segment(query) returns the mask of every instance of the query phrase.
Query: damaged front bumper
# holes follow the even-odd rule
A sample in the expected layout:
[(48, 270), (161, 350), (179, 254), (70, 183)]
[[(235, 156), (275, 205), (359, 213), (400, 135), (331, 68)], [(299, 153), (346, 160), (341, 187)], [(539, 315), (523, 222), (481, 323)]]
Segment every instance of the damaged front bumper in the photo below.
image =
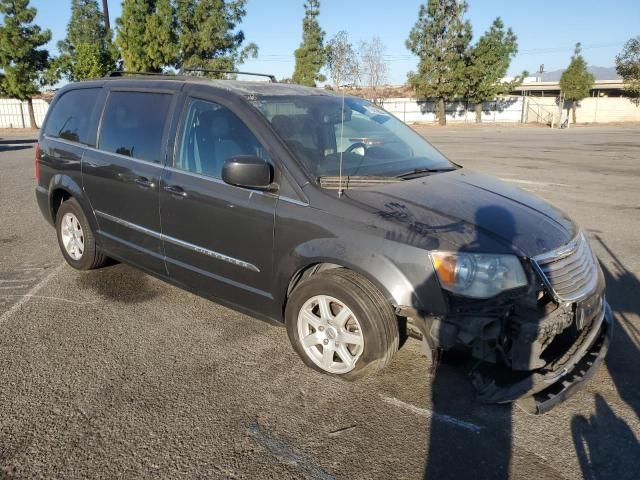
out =
[(528, 412), (534, 414), (541, 414), (547, 412), (584, 386), (586, 381), (592, 377), (603, 361), (609, 347), (612, 335), (613, 317), (609, 305), (603, 300), (602, 311), (585, 333), (577, 350), (554, 369), (537, 371), (511, 384), (500, 386), (494, 381), (487, 382), (485, 377), (478, 375), (474, 375), (473, 381), (481, 401), (489, 403), (507, 403), (516, 401), (519, 406)]
[(583, 386), (599, 367), (607, 352), (612, 334), (613, 316), (604, 296), (604, 283), (600, 277), (596, 290), (580, 301), (561, 305), (543, 296), (534, 301), (535, 295), (520, 295), (489, 304), (465, 304), (462, 308), (455, 307), (452, 314), (442, 317), (420, 316), (423, 321), (418, 322), (426, 351), (436, 360), (439, 351), (445, 351), (461, 346), (469, 350), (476, 361), (471, 371), (471, 380), (482, 403), (504, 403), (517, 402), (518, 406), (533, 414), (542, 414), (565, 400)]

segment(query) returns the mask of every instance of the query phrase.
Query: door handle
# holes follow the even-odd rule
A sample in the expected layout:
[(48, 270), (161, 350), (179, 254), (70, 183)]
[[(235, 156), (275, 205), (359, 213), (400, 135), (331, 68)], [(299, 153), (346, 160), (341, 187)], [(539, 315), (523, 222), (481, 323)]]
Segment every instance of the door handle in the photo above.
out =
[(177, 196), (186, 197), (187, 193), (181, 186), (175, 185), (164, 186), (164, 190), (174, 195), (179, 195)]
[(152, 188), (155, 186), (154, 182), (150, 181), (148, 178), (141, 176), (134, 178), (134, 182), (139, 185), (146, 188)]

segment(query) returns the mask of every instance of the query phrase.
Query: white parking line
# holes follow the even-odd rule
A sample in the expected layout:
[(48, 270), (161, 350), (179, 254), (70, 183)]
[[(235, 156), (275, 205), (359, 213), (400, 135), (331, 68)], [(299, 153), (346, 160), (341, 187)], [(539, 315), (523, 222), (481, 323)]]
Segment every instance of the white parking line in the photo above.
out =
[(16, 297), (27, 297), (33, 299), (38, 299), (50, 301), (56, 301), (78, 305), (95, 305), (101, 303), (98, 301), (87, 302), (85, 301), (77, 301), (64, 298), (60, 297), (44, 296), (40, 295), (32, 295), (26, 294), (22, 295), (18, 294), (0, 294), (0, 298)]
[(30, 290), (23, 297), (0, 316), (0, 324), (1, 324), (8, 319), (32, 297), (46, 285), (55, 275), (61, 271), (65, 264), (61, 263), (48, 274)]
[(394, 397), (390, 397), (380, 394), (380, 397), (384, 402), (411, 412), (420, 416), (448, 423), (471, 431), (475, 433), (479, 433), (482, 431), (483, 427), (470, 422), (464, 421), (448, 415), (442, 414), (404, 402)]

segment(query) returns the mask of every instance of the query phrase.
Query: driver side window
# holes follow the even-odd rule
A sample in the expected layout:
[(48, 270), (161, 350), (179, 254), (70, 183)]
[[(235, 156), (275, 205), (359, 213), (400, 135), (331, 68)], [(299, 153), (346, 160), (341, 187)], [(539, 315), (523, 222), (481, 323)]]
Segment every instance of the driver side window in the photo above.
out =
[(224, 162), (236, 156), (243, 155), (252, 155), (268, 161), (268, 155), (266, 151), (244, 123), (229, 109), (217, 103), (189, 98), (174, 168), (220, 179)]

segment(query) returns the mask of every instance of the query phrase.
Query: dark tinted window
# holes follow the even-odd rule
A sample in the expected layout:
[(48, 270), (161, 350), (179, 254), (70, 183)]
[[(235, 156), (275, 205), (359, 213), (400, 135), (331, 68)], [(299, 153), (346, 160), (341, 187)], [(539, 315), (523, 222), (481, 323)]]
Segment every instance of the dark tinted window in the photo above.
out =
[(243, 122), (232, 112), (224, 106), (211, 102), (190, 98), (175, 165), (176, 168), (221, 179), (222, 167), (225, 161), (235, 156), (242, 155), (253, 155), (268, 161), (267, 153), (257, 139)]
[(168, 94), (133, 92), (110, 92), (102, 119), (98, 148), (102, 150), (158, 163), (161, 161), (162, 138), (172, 96)]
[(72, 90), (66, 93), (54, 104), (53, 109), (47, 120), (44, 133), (48, 136), (86, 144), (88, 139), (90, 119), (100, 88), (89, 88)]

